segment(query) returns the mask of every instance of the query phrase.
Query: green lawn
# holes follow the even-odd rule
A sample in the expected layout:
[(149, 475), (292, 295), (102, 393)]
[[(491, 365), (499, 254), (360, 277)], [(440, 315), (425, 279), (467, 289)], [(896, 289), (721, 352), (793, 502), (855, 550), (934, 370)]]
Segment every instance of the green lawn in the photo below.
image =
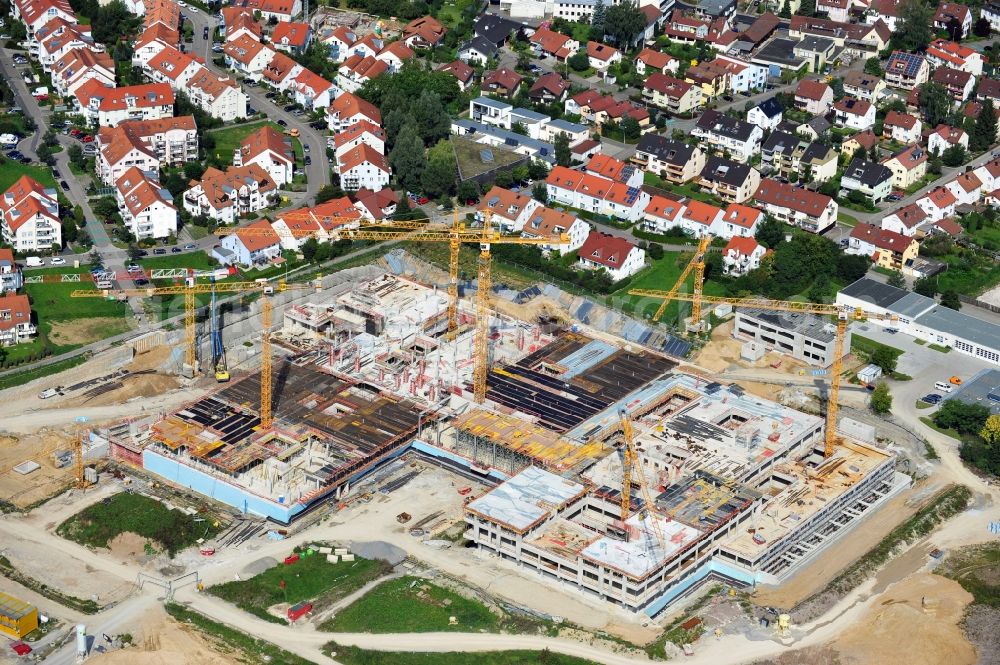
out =
[(719, 206), (723, 203), (714, 196), (691, 184), (679, 185), (668, 182), (651, 172), (644, 172), (644, 184), (662, 189), (675, 194), (679, 197), (685, 197)]
[(8, 159), (4, 159), (0, 165), (0, 191), (4, 191), (17, 181), (22, 175), (28, 175), (47, 187), (56, 188), (56, 183), (50, 168), (46, 166), (25, 165)]
[(895, 359), (902, 355), (904, 351), (895, 347), (881, 343), (861, 335), (853, 334), (851, 340), (851, 350), (857, 352), (861, 352), (870, 357), (880, 348), (886, 348), (893, 352)]
[(42, 377), (58, 373), (79, 365), (86, 361), (89, 356), (85, 355), (79, 355), (71, 358), (55, 362), (48, 365), (30, 368), (20, 372), (0, 377), (0, 390), (21, 385)]
[(195, 543), (200, 538), (210, 538), (219, 531), (215, 525), (216, 517), (208, 515), (201, 519), (176, 509), (169, 509), (161, 502), (146, 496), (129, 492), (123, 492), (86, 508), (61, 524), (56, 530), (60, 536), (91, 547), (107, 547), (109, 542), (122, 533), (134, 533), (156, 542), (172, 555)]
[(988, 256), (981, 254), (976, 254), (969, 250), (957, 249), (952, 252), (938, 258), (948, 264), (948, 269), (937, 276), (938, 289), (941, 293), (952, 290), (965, 295), (974, 296), (987, 290), (1000, 283), (1000, 263), (994, 261)]
[[(620, 302), (620, 308), (623, 312), (644, 319), (654, 316), (662, 301), (629, 295), (628, 289), (642, 289), (669, 290), (675, 284), (681, 273), (684, 265), (693, 255), (686, 252), (665, 252), (663, 258), (653, 263), (635, 276), (627, 287), (614, 293), (612, 298), (616, 304)], [(686, 317), (690, 310), (690, 303), (674, 301), (668, 305), (660, 321), (666, 323), (679, 321), (681, 311)], [(709, 280), (704, 284), (703, 291), (705, 295), (725, 296), (727, 292), (722, 285)], [(690, 277), (687, 292), (691, 292)], [(683, 256), (683, 262), (678, 266), (678, 261)]]
[[(305, 600), (312, 601), (317, 611), (350, 594), (371, 581), (387, 574), (391, 569), (386, 562), (359, 558), (352, 562), (328, 563), (324, 555), (313, 554), (301, 557), (299, 561), (291, 565), (280, 564), (250, 579), (230, 582), (210, 587), (208, 592), (236, 605), (245, 611), (270, 621), (280, 623), (286, 622), (268, 613), (267, 608), (280, 603), (295, 603)], [(285, 589), (281, 588), (281, 581), (285, 581)]]
[(842, 211), (838, 211), (837, 220), (846, 226), (852, 227), (856, 226), (860, 222), (857, 218)]
[[(237, 125), (209, 132), (216, 142), (214, 152), (220, 162), (228, 165), (232, 163), (232, 157), (235, 150), (248, 135), (266, 125), (271, 126), (280, 133), (284, 133), (285, 129), (276, 123), (268, 121), (257, 122)], [(303, 153), (301, 144), (298, 138), (290, 137), (298, 165), (302, 165)]]
[(454, 29), (461, 21), (463, 12), (472, 4), (472, 0), (447, 0), (440, 8), (435, 17), (450, 29)]
[[(407, 576), (383, 583), (320, 625), (318, 629), (333, 632), (398, 633), (451, 631), (458, 632), (498, 632), (501, 619), (479, 601), (474, 601), (422, 579)], [(456, 617), (456, 623), (450, 624), (449, 617)]]
[(343, 665), (468, 665), (473, 659), (477, 665), (597, 665), (591, 661), (546, 651), (511, 651), (476, 653), (472, 659), (469, 653), (459, 652), (437, 653), (389, 652), (370, 651), (348, 646), (344, 646), (331, 642), (324, 646), (324, 652), (329, 655), (336, 654), (336, 660)]
[(218, 267), (218, 262), (203, 251), (147, 257), (140, 259), (138, 263), (145, 269), (191, 268), (198, 270), (204, 270)]

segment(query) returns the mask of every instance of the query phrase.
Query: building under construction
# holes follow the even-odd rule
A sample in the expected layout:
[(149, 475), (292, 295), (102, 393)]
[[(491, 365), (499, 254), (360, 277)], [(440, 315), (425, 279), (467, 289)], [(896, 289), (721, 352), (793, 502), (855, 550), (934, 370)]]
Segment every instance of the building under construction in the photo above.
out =
[[(387, 276), (315, 296), (313, 303), (286, 309), (275, 342), (294, 352), (273, 364), (271, 427), (260, 426), (261, 374), (248, 374), (162, 418), (138, 436), (112, 442), (119, 454), (172, 482), (246, 511), (286, 524), (327, 499), (347, 497), (356, 481), (411, 449), (495, 487), (466, 505), (467, 538), (520, 567), (634, 611), (655, 614), (706, 579), (723, 578), (744, 585), (781, 580), (910, 480), (894, 472), (894, 455), (875, 447), (845, 440), (824, 457), (824, 420), (746, 393), (738, 386), (679, 369), (677, 360), (640, 346), (492, 314), (489, 329), (489, 359), (474, 358), (472, 314), (461, 307), (458, 330), (447, 331), (447, 301), (436, 290), (399, 277)], [(488, 361), (486, 400), (479, 405), (473, 400), (473, 367)]]

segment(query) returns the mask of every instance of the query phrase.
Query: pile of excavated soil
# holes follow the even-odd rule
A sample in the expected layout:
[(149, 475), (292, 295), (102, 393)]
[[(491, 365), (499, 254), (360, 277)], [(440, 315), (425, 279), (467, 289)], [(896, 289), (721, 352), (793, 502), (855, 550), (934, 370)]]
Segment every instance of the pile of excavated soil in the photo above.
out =
[(125, 532), (120, 534), (108, 543), (108, 547), (117, 559), (125, 559), (145, 556), (145, 547), (148, 540), (143, 537), (131, 532)]
[(891, 586), (856, 624), (846, 629), (830, 646), (837, 650), (844, 665), (876, 663), (880, 665), (971, 665), (977, 662), (977, 653), (960, 626), (966, 607), (974, 598), (956, 582), (940, 576), (927, 573), (919, 573)]

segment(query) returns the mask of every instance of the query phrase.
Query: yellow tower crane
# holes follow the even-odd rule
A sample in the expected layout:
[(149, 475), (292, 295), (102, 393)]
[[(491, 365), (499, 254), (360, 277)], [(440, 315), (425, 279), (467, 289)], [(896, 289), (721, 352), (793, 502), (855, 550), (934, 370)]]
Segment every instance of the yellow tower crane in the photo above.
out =
[[(695, 271), (694, 290), (700, 295), (704, 277), (705, 262), (704, 257), (712, 238), (709, 234), (701, 238), (695, 254), (683, 270), (674, 286), (666, 293), (662, 302), (653, 317), (653, 321), (659, 321), (663, 315), (667, 307), (692, 272)], [(696, 323), (699, 318), (695, 318), (693, 305), (692, 312), (692, 321)], [(698, 314), (700, 318), (700, 297), (697, 301)]]
[[(331, 232), (331, 240), (386, 241), (404, 240), (408, 242), (435, 243), (447, 243), (451, 251), (449, 294), (449, 328), (457, 324), (457, 297), (458, 251), (462, 243), (478, 243), (480, 250), (478, 260), (478, 280), (476, 306), (476, 327), (473, 342), (473, 357), (475, 361), (473, 375), (474, 398), (477, 403), (484, 403), (486, 395), (486, 380), (488, 372), (488, 347), (491, 277), (491, 244), (546, 245), (564, 244), (570, 241), (567, 235), (533, 237), (505, 236), (493, 229), (491, 216), (488, 212), (480, 229), (468, 229), (456, 219), (451, 226), (429, 225), (430, 220), (412, 220), (402, 224), (424, 225), (415, 227), (383, 229), (377, 225), (368, 225), (357, 228), (343, 228)], [(266, 228), (219, 229), (219, 235), (270, 235), (276, 232)], [(298, 237), (313, 235), (311, 230), (293, 232)], [(400, 222), (385, 222), (386, 226), (400, 224)]]
[(649, 490), (634, 440), (633, 428), (627, 410), (623, 408), (619, 411), (623, 440), (622, 456), (623, 464), (623, 472), (622, 493), (620, 503), (620, 515), (623, 526), (628, 518), (631, 504), (631, 490), (633, 483), (633, 473), (637, 467), (639, 483), (646, 512), (649, 516), (656, 539), (662, 547), (665, 541), (660, 525), (656, 519), (655, 504)]
[(309, 283), (230, 282), (198, 283), (190, 278), (184, 285), (114, 290), (76, 290), (71, 293), (71, 297), (96, 297), (111, 298), (127, 296), (149, 297), (183, 295), (185, 299), (186, 352), (192, 371), (195, 366), (195, 295), (211, 293), (213, 289), (218, 293), (260, 293), (264, 295), (261, 304), (262, 337), (261, 360), (261, 381), (260, 417), (262, 429), (270, 428), (272, 421), (272, 359), (270, 349), (270, 333), (272, 322), (272, 306), (269, 295), (291, 289), (313, 289), (319, 291), (321, 287), (319, 280)]

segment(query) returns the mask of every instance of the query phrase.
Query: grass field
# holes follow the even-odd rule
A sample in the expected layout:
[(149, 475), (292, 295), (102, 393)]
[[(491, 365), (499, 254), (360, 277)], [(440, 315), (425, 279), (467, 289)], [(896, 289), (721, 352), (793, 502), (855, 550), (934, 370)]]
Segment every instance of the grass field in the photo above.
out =
[(4, 159), (0, 165), (0, 191), (5, 191), (23, 175), (28, 175), (47, 187), (56, 188), (56, 183), (50, 168), (46, 166), (40, 166), (26, 165), (8, 159)]
[(855, 334), (851, 340), (851, 352), (860, 352), (870, 357), (880, 348), (886, 348), (893, 352), (895, 359), (904, 354), (904, 351), (895, 347), (881, 343), (869, 338)]
[[(952, 553), (948, 559), (941, 574), (956, 580), (969, 592), (974, 596), (976, 602), (1000, 609), (1000, 545), (993, 543), (967, 547)], [(343, 661), (347, 665), (349, 661)]]
[(18, 372), (0, 377), (0, 390), (25, 384), (38, 378), (55, 374), (79, 365), (86, 361), (90, 357), (86, 355), (80, 355), (71, 358), (51, 363), (51, 364), (39, 367), (34, 367)]
[[(304, 556), (297, 562), (289, 566), (281, 564), (247, 580), (234, 581), (210, 587), (208, 592), (236, 605), (245, 611), (275, 623), (287, 623), (283, 620), (268, 613), (267, 608), (279, 603), (294, 603), (308, 599), (314, 603), (314, 611), (318, 611), (362, 587), (369, 582), (388, 573), (391, 568), (384, 562), (358, 558), (352, 562), (339, 562), (335, 564), (327, 562), (324, 555)], [(281, 588), (281, 581), (285, 581), (285, 589)]]
[(130, 532), (154, 541), (172, 555), (195, 543), (200, 538), (211, 538), (218, 530), (212, 517), (201, 519), (176, 509), (169, 509), (160, 502), (152, 498), (129, 492), (122, 492), (106, 500), (88, 507), (62, 523), (56, 531), (60, 536), (87, 546), (104, 548), (120, 534)]
[[(383, 583), (320, 625), (319, 630), (338, 632), (397, 633), (446, 631), (463, 632), (498, 632), (501, 619), (480, 602), (471, 600), (453, 592), (418, 578), (406, 576)], [(453, 625), (449, 623), (449, 617), (455, 617), (458, 621)]]
[[(644, 289), (668, 290), (675, 284), (683, 269), (683, 265), (691, 258), (692, 254), (685, 252), (665, 252), (663, 258), (654, 262), (634, 277), (627, 287), (614, 293), (612, 297), (613, 305), (625, 312), (642, 319), (653, 316), (660, 305), (661, 301), (628, 295), (628, 289)], [(681, 313), (688, 315), (690, 311), (690, 303), (674, 301), (669, 304), (660, 321), (666, 323), (677, 321)], [(709, 280), (704, 283), (703, 293), (707, 295), (726, 295), (725, 287)]]
[(199, 270), (216, 268), (219, 264), (204, 251), (186, 253), (147, 257), (140, 259), (138, 263), (145, 269), (190, 268)]
[[(234, 151), (248, 135), (266, 125), (271, 126), (280, 133), (284, 133), (285, 129), (276, 123), (267, 121), (243, 124), (209, 132), (216, 142), (215, 147), (213, 151), (221, 163), (231, 164)], [(299, 139), (290, 137), (291, 142), (296, 158), (297, 165), (302, 166), (303, 154), (302, 147)]]
[(473, 660), (468, 653), (455, 652), (443, 653), (380, 652), (339, 645), (332, 641), (323, 647), (323, 651), (329, 655), (336, 654), (336, 660), (344, 665), (467, 665), (473, 661), (478, 665), (597, 665), (592, 661), (546, 651), (511, 651), (476, 653)]

